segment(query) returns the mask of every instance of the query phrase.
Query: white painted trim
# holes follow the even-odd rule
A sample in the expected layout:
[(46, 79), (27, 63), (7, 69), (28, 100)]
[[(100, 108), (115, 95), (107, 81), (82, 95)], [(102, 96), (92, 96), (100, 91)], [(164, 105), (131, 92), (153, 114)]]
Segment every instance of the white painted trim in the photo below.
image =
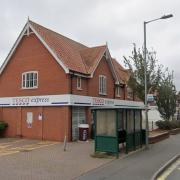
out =
[(94, 75), (95, 71), (97, 68), (100, 62), (104, 55), (105, 55), (106, 58), (110, 68), (115, 81), (115, 84), (119, 84), (120, 82), (118, 80), (117, 75), (114, 68), (112, 61), (112, 59), (108, 48), (106, 45), (106, 48), (104, 52), (103, 53), (103, 54), (100, 59), (99, 59), (97, 64), (96, 65), (96, 66), (91, 75), (91, 79)]
[(110, 64), (110, 68), (113, 68), (111, 70), (115, 79), (115, 84), (119, 83), (118, 84), (120, 83), (118, 79), (118, 77), (114, 68), (114, 66), (112, 62), (112, 59), (108, 48), (107, 46), (106, 52), (110, 60), (111, 66)]
[(70, 71), (69, 73), (76, 76), (87, 78), (93, 78), (91, 76), (87, 75), (87, 76), (80, 73)]
[[(29, 32), (29, 36), (32, 34), (34, 34), (34, 32)], [(28, 36), (28, 34), (26, 33), (24, 33), (24, 36)]]
[(102, 55), (99, 59), (96, 65), (96, 66), (91, 74), (91, 79), (94, 75), (95, 71), (97, 68), (100, 62), (103, 57), (105, 52), (106, 52), (106, 48), (103, 53), (102, 54)]
[(29, 22), (29, 25), (32, 30), (38, 38), (43, 44), (50, 53), (55, 59), (58, 63), (60, 65), (62, 65), (60, 66), (64, 69), (65, 73), (69, 73), (69, 69), (65, 66), (55, 53), (47, 44), (43, 39), (37, 32)]
[(18, 37), (10, 51), (8, 55), (5, 60), (0, 69), (0, 74), (1, 74), (8, 63), (13, 54), (20, 42), (24, 35), (26, 31), (29, 26), (27, 22), (26, 24)]

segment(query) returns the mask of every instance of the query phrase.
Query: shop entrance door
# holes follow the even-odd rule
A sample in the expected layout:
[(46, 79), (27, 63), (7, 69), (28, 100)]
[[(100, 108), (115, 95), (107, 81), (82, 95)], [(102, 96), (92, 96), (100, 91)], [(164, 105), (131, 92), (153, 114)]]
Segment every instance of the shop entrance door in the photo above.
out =
[(77, 106), (79, 107), (73, 107), (72, 110), (72, 141), (74, 141), (78, 140), (79, 135), (79, 131), (78, 126), (79, 124), (83, 124), (86, 123), (86, 118), (85, 107), (81, 107)]

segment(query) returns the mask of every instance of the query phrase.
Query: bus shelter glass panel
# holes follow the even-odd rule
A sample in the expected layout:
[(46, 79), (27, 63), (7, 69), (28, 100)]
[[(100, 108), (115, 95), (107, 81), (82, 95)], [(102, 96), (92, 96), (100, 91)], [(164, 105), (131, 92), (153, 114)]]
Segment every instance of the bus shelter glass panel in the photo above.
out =
[(134, 111), (132, 110), (127, 110), (126, 115), (127, 113), (126, 122), (127, 120), (126, 124), (127, 122), (126, 127), (126, 132), (127, 130), (126, 135), (126, 151), (128, 154), (128, 151), (134, 150), (134, 146), (135, 148), (134, 143)]
[(108, 136), (116, 136), (116, 111), (112, 110), (102, 110), (100, 111), (101, 110), (97, 111), (97, 122), (96, 131), (97, 135)]
[(117, 133), (117, 115), (116, 110), (96, 110), (96, 125), (95, 146), (95, 151), (108, 152), (114, 153), (118, 154), (119, 151)]
[[(126, 117), (124, 116), (125, 114), (124, 112), (126, 111), (122, 109), (118, 109), (117, 113), (118, 111), (118, 117), (117, 122), (118, 126), (117, 124), (118, 130), (118, 140), (119, 144), (127, 142), (126, 141), (126, 132), (125, 127), (126, 121)], [(123, 146), (124, 148), (124, 143)]]
[(127, 110), (127, 132), (130, 133), (134, 131), (134, 115), (133, 110)]
[(124, 120), (125, 118), (123, 116), (123, 110), (121, 109), (119, 110), (118, 111), (118, 123), (117, 127), (118, 125), (118, 130), (124, 130), (124, 123), (125, 125)]
[(140, 110), (136, 110), (135, 113), (135, 129), (136, 131), (140, 131), (141, 129), (141, 111)]
[(139, 110), (135, 110), (134, 115), (135, 113), (135, 118), (134, 116), (135, 120), (135, 135), (134, 133), (135, 141), (135, 147), (140, 146), (142, 144), (142, 140), (140, 139), (142, 139), (141, 132), (142, 134), (141, 129), (141, 111)]

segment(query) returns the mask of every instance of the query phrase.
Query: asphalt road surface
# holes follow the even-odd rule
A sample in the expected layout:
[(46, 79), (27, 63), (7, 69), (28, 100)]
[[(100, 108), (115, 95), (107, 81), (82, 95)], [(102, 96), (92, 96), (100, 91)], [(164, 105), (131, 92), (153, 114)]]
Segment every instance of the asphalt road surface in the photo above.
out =
[[(167, 139), (155, 144), (151, 145), (150, 146), (149, 150), (146, 150), (140, 151), (129, 156), (123, 159), (118, 159), (104, 166), (91, 171), (77, 178), (79, 180), (133, 180), (149, 180), (157, 170), (161, 167), (168, 161), (177, 154), (179, 154), (180, 152), (180, 133), (179, 135), (169, 136), (171, 137)], [(172, 177), (178, 177), (179, 169), (179, 165), (176, 170), (172, 173), (170, 179), (173, 180)], [(180, 179), (180, 177), (179, 176), (178, 180)]]
[(177, 162), (176, 162), (171, 166), (172, 168), (173, 169), (167, 177), (166, 180), (180, 180), (180, 160), (179, 158)]

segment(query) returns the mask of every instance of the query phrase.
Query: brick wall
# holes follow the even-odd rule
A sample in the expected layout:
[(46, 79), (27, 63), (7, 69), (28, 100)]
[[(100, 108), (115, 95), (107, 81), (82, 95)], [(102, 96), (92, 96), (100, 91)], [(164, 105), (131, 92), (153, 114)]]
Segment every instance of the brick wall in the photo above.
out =
[[(6, 67), (0, 77), (0, 90), (1, 88), (0, 95), (1, 97), (10, 96), (28, 96), (35, 95), (58, 94), (66, 94), (69, 90), (69, 75), (65, 74), (63, 69), (60, 66), (41, 43), (34, 35), (30, 35), (29, 37), (25, 35), (19, 46)], [(31, 89), (25, 90), (21, 89), (22, 73), (28, 71), (34, 71), (38, 71), (38, 88), (30, 90)]]
[(88, 88), (87, 84), (88, 86), (88, 80), (90, 79), (86, 78), (81, 77), (81, 86), (82, 88), (81, 89), (77, 89), (77, 76), (72, 75), (72, 94), (81, 95), (87, 96), (88, 92)]
[[(105, 98), (114, 98), (114, 80), (108, 64), (104, 56), (103, 58), (100, 62), (96, 70), (95, 71), (93, 78), (89, 79), (88, 82), (88, 96), (102, 97)], [(105, 95), (99, 95), (99, 75), (105, 75), (106, 77), (107, 94), (107, 95), (103, 96)]]
[[(5, 135), (8, 137), (12, 137), (19, 136), (27, 138), (45, 140), (50, 140), (63, 141), (64, 139), (65, 134), (70, 142), (71, 136), (71, 125), (70, 112), (70, 107), (17, 107), (11, 107), (9, 108), (3, 108), (2, 117), (4, 121), (8, 123), (8, 127)], [(27, 112), (32, 112), (33, 114), (33, 120), (32, 127), (28, 127), (27, 121)], [(42, 120), (39, 120), (38, 117), (41, 112), (42, 116)]]

